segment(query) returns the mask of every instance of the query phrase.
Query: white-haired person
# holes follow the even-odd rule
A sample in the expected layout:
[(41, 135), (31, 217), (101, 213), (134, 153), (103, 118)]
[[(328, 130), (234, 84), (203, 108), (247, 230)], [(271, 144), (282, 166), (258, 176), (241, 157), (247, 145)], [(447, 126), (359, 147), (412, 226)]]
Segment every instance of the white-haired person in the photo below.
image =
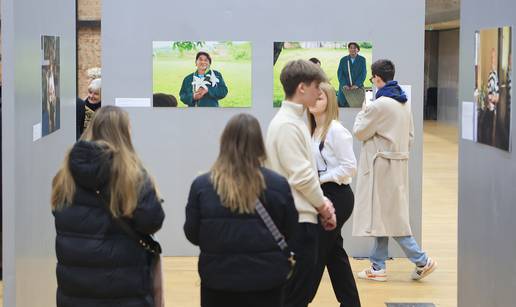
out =
[(88, 96), (83, 100), (78, 98), (76, 102), (76, 139), (79, 139), (83, 132), (88, 126), (92, 119), (95, 113), (101, 106), (101, 80), (102, 79), (98, 78), (91, 81), (88, 87)]

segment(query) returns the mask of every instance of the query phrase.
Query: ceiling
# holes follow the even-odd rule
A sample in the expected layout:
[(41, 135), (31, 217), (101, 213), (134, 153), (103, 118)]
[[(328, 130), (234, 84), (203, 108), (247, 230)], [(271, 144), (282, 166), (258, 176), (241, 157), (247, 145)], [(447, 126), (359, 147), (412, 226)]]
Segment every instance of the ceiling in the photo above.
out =
[(460, 25), (460, 0), (426, 0), (426, 13), (425, 22), (427, 30), (441, 30), (458, 28)]

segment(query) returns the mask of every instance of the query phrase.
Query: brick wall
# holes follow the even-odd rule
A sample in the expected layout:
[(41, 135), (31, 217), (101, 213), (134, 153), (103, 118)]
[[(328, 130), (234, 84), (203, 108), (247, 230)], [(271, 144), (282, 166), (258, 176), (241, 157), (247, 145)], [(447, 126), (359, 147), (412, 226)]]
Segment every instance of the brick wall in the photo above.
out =
[[(78, 91), (77, 95), (84, 99), (87, 95), (87, 88), (90, 81), (87, 75), (87, 69), (94, 67), (101, 67), (101, 27), (82, 26), (80, 22), (78, 24), (77, 42), (78, 46), (77, 54), (78, 60), (77, 73)], [(101, 21), (101, 0), (78, 0), (78, 17), (79, 21)]]
[(78, 79), (78, 96), (83, 99), (87, 96), (87, 90), (90, 80), (87, 75), (87, 69), (94, 67), (101, 67), (101, 35), (100, 28), (79, 28), (78, 31), (78, 65), (77, 69)]
[(100, 20), (101, 18), (101, 0), (78, 0), (78, 7), (77, 5), (79, 19), (82, 20)]

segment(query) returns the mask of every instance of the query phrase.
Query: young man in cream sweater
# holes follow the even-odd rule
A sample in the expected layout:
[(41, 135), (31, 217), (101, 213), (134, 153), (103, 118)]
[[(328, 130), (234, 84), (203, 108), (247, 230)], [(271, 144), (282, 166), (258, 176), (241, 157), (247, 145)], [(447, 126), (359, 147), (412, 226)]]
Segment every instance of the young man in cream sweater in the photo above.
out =
[(333, 205), (323, 194), (320, 185), (315, 161), (311, 149), (311, 138), (304, 119), (304, 114), (307, 107), (314, 105), (321, 94), (319, 84), (327, 79), (320, 67), (306, 60), (296, 60), (286, 64), (281, 73), (280, 78), (285, 94), (286, 99), (268, 127), (266, 146), (268, 159), (266, 165), (271, 169), (286, 177), (291, 187), (294, 200), (299, 216), (298, 228), (294, 237), (289, 240), (290, 247), (296, 254), (296, 271), (286, 286), (285, 293), (285, 307), (297, 307), (308, 306), (317, 258), (318, 242), (318, 219), (327, 231), (335, 228), (336, 222)]

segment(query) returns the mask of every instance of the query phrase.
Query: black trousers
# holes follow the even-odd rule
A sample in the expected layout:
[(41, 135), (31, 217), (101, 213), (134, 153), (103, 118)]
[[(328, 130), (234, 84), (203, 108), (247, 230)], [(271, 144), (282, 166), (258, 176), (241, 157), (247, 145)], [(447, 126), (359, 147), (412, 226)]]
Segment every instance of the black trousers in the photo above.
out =
[(283, 307), (283, 287), (280, 287), (262, 291), (242, 292), (225, 291), (212, 289), (201, 286), (201, 307), (266, 307)]
[(358, 292), (348, 256), (343, 247), (343, 240), (341, 232), (341, 228), (351, 215), (354, 207), (354, 195), (349, 185), (339, 185), (332, 182), (322, 184), (323, 193), (333, 202), (337, 219), (337, 227), (331, 231), (325, 231), (320, 225), (319, 230), (319, 251), (317, 267), (313, 278), (314, 282), (310, 302), (314, 298), (318, 289), (325, 267), (327, 268), (335, 295), (342, 307), (359, 307), (361, 306)]
[(313, 280), (317, 263), (319, 232), (319, 225), (310, 223), (299, 223), (293, 238), (289, 242), (289, 246), (296, 254), (296, 266), (293, 275), (286, 285), (285, 290), (285, 307), (306, 307), (309, 303), (312, 290)]
[(481, 122), (478, 133), (478, 142), (485, 144), (494, 146), (495, 144), (493, 134), (495, 127), (496, 115), (495, 111), (486, 110), (482, 111), (480, 119)]

